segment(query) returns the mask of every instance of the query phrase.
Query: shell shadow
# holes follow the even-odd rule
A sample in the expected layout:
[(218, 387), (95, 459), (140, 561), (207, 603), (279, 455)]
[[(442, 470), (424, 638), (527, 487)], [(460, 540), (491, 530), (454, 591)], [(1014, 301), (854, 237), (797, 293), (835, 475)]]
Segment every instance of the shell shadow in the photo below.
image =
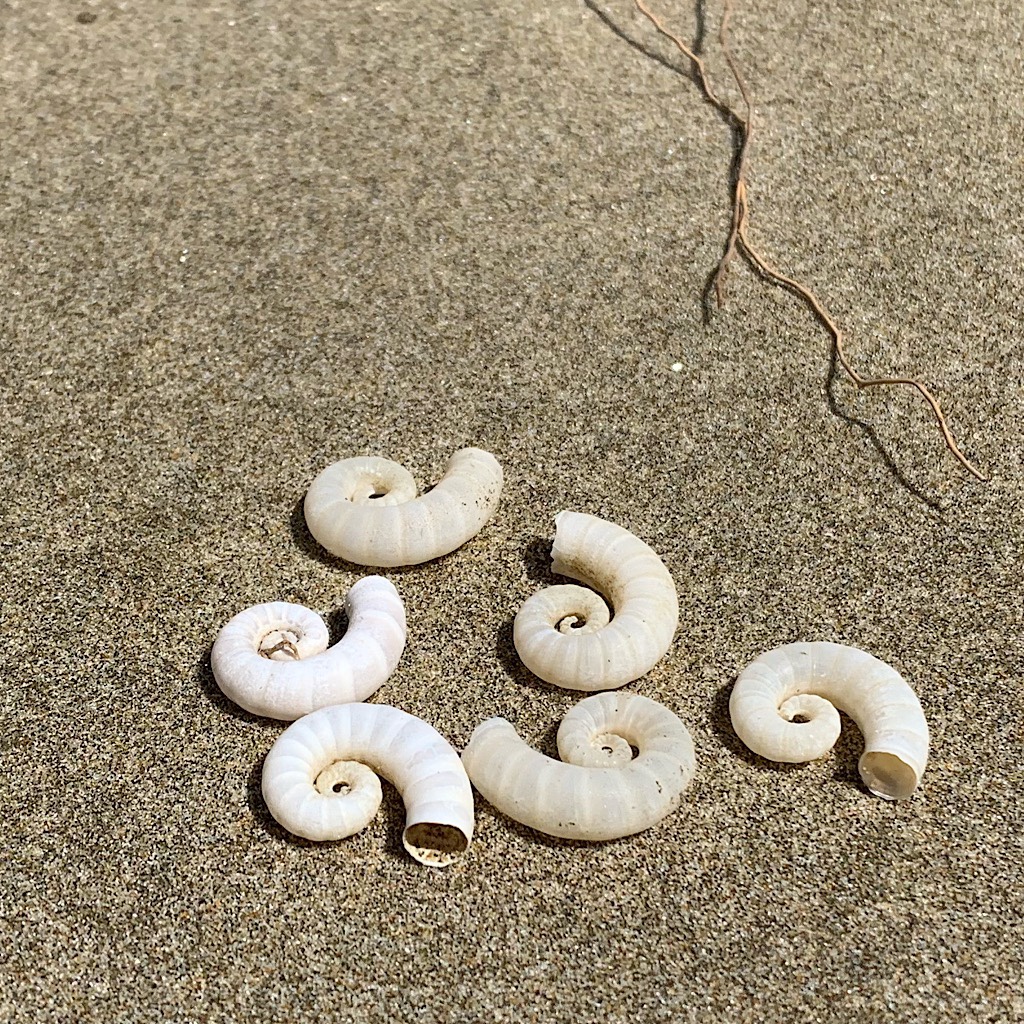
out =
[(723, 745), (734, 755), (749, 765), (765, 770), (773, 770), (783, 774), (804, 770), (809, 766), (804, 763), (798, 764), (778, 763), (763, 757), (750, 750), (739, 737), (733, 728), (729, 708), (729, 703), (734, 681), (722, 687), (716, 692), (707, 716), (707, 723)]
[(561, 762), (558, 751), (557, 744), (557, 734), (561, 723), (560, 719), (551, 723), (545, 730), (536, 743), (535, 749), (546, 756), (555, 760)]
[(536, 535), (527, 543), (524, 553), (523, 558), (527, 574), (531, 579), (547, 586), (564, 582), (564, 578), (554, 573), (551, 567), (553, 541), (551, 537), (544, 537)]
[(288, 831), (273, 818), (262, 795), (262, 778), (265, 756), (254, 765), (249, 774), (246, 787), (246, 798), (249, 809), (257, 826), (275, 839), (285, 841), (292, 845), (304, 848), (314, 848), (321, 844), (294, 835)]
[(329, 640), (328, 644), (331, 648), (340, 641), (347, 632), (349, 624), (349, 618), (343, 605), (325, 614), (324, 620), (328, 628)]
[[(495, 641), (495, 651), (507, 675), (516, 682), (540, 693), (566, 693), (565, 689), (546, 682), (528, 670), (519, 657), (514, 644), (514, 616), (503, 622), (496, 632)], [(526, 572), (530, 579), (544, 586), (556, 585), (565, 582), (565, 578), (553, 572), (551, 566), (553, 539), (536, 535), (526, 545), (523, 556)]]
[(222, 692), (217, 684), (212, 668), (211, 658), (213, 643), (207, 645), (197, 662), (193, 674), (198, 689), (217, 710), (247, 720), (255, 720), (255, 716), (250, 715), (237, 706)]
[(854, 721), (844, 713), (840, 712), (842, 726), (840, 735), (831, 752), (831, 777), (865, 794), (872, 795), (860, 776), (859, 763), (865, 744), (863, 735)]

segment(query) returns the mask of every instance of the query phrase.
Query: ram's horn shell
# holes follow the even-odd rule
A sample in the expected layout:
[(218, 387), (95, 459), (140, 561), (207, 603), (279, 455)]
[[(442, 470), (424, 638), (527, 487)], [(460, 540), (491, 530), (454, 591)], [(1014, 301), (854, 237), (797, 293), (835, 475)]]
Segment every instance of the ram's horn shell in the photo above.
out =
[(211, 656), (212, 671), (220, 689), (233, 701), (254, 714), (289, 721), (326, 706), (366, 700), (394, 673), (406, 641), (406, 620), (403, 604), (393, 584), (380, 576), (369, 576), (358, 581), (350, 590), (345, 601), (350, 625), (340, 641), (328, 649), (328, 629), (319, 615), (300, 605), (278, 602), (259, 605), (242, 612), (224, 626), (214, 644)]
[[(569, 711), (559, 727), (557, 739), (561, 763), (529, 747), (505, 718), (491, 718), (476, 728), (461, 758), (474, 786), (496, 808), (513, 819), (548, 835), (603, 842), (650, 828), (677, 807), (695, 772), (695, 755), (690, 733), (676, 715), (651, 699), (628, 693), (603, 693), (583, 699)], [(639, 749), (634, 759), (631, 746)]]
[(594, 691), (618, 688), (648, 672), (668, 650), (680, 616), (675, 586), (665, 565), (650, 547), (627, 530), (592, 515), (564, 510), (557, 516), (555, 538), (552, 551), (554, 572), (580, 581), (606, 596), (615, 611), (612, 619), (599, 595), (578, 586), (564, 585), (544, 589), (525, 601), (514, 621), (514, 644), (524, 664), (541, 679), (568, 689)]
[(266, 757), (262, 780), (263, 794), (271, 814), (288, 832), (317, 841), (342, 839), (363, 829), (377, 809), (360, 773), (370, 769), (394, 784), (404, 800), (407, 815), (402, 844), (414, 859), (431, 866), (447, 866), (469, 847), (473, 830), (474, 811), (471, 785), (456, 751), (431, 725), (407, 713), (387, 705), (349, 704), (325, 708), (299, 719), (283, 732)]
[(897, 671), (868, 653), (852, 647), (826, 642), (786, 644), (761, 655), (742, 671), (731, 694), (730, 707), (733, 726), (741, 740), (754, 752), (776, 762), (800, 763), (822, 757), (830, 751), (841, 731), (838, 709), (850, 715), (864, 735), (865, 749), (858, 764), (861, 776), (869, 791), (887, 799), (910, 799), (928, 763), (929, 731), (918, 697)]
[(356, 564), (385, 567), (420, 564), (451, 552), (476, 535), (492, 517), (497, 507), (503, 481), (502, 469), (492, 454), (474, 447), (457, 451), (450, 459), (443, 477), (432, 489), (417, 498), (415, 482), (400, 464), (378, 457), (359, 457), (339, 461), (325, 468), (311, 484), (304, 501), (305, 518), (312, 536), (329, 552)]

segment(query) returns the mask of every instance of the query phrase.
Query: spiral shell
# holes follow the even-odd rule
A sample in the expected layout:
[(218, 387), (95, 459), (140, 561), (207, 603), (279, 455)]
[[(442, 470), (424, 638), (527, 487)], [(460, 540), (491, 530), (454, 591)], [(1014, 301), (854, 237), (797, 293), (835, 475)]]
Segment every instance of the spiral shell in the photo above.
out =
[(557, 517), (553, 550), (553, 572), (579, 580), (605, 595), (615, 610), (613, 618), (598, 593), (573, 585), (560, 585), (540, 591), (526, 601), (515, 618), (513, 635), (516, 648), (525, 666), (543, 680), (568, 689), (592, 691), (618, 688), (648, 672), (669, 649), (679, 618), (678, 601), (672, 578), (657, 554), (648, 545), (623, 528), (591, 515), (563, 510)]
[(242, 612), (224, 625), (212, 649), (211, 664), (218, 686), (233, 701), (252, 713), (289, 722), (328, 705), (361, 701), (372, 695), (395, 671), (406, 641), (405, 608), (393, 584), (380, 576), (369, 576), (358, 581), (350, 590), (345, 601), (350, 625), (340, 641), (328, 649), (328, 630), (320, 616), (300, 605), (278, 602), (259, 605)]
[(341, 839), (357, 833), (372, 819), (380, 802), (380, 786), (373, 773), (379, 774), (395, 785), (404, 800), (407, 816), (402, 843), (413, 858), (426, 865), (440, 867), (453, 863), (469, 846), (473, 833), (474, 811), (471, 785), (456, 751), (426, 722), (392, 706), (365, 704), (345, 704), (316, 711), (291, 724), (272, 747), (263, 765), (262, 790), (270, 813), (285, 828), (296, 835), (317, 841)]
[(742, 741), (754, 752), (776, 762), (802, 763), (828, 754), (840, 734), (839, 710), (849, 713), (864, 735), (865, 749), (859, 760), (859, 770), (866, 787), (874, 794), (890, 800), (910, 799), (928, 763), (929, 731), (918, 697), (897, 671), (870, 654), (852, 647), (826, 642), (786, 644), (761, 655), (741, 672), (729, 701), (733, 727)]
[(356, 457), (337, 462), (324, 469), (311, 484), (304, 501), (305, 518), (311, 534), (329, 552), (356, 564), (386, 567), (420, 564), (451, 552), (476, 535), (493, 516), (499, 500), (503, 479), (502, 469), (492, 454), (475, 447), (458, 450), (450, 459), (443, 477), (432, 489), (417, 498), (417, 488), (411, 475), (399, 464), (379, 457)]
[[(513, 819), (548, 835), (603, 842), (650, 828), (677, 807), (694, 774), (695, 758), (692, 740), (684, 724), (669, 709), (645, 697), (628, 693), (603, 693), (583, 699), (568, 712), (558, 729), (557, 740), (561, 763), (529, 747), (505, 718), (491, 718), (477, 727), (461, 757), (474, 787), (496, 808)], [(639, 751), (634, 759), (631, 746)]]

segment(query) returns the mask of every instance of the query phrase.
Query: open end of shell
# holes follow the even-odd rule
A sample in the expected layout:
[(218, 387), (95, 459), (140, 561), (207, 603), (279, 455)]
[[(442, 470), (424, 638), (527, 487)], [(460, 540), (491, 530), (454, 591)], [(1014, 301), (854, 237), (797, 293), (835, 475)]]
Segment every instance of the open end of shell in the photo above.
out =
[(903, 800), (911, 798), (917, 785), (917, 776), (913, 768), (893, 753), (877, 752), (867, 752), (861, 758), (859, 768), (863, 780), (873, 794), (891, 800)]
[(469, 847), (469, 838), (455, 826), (437, 823), (422, 822), (413, 825), (406, 829), (403, 836), (403, 844), (405, 848), (414, 859), (428, 866), (444, 867), (454, 862)]

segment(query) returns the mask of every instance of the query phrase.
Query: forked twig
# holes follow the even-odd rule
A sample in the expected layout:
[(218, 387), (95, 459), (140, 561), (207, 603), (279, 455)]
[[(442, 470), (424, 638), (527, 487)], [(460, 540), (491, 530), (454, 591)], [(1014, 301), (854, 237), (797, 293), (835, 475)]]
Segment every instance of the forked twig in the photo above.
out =
[(737, 133), (737, 148), (733, 181), (732, 221), (722, 257), (712, 278), (718, 306), (723, 304), (730, 263), (740, 251), (762, 276), (799, 296), (831, 335), (838, 360), (857, 388), (896, 385), (915, 388), (931, 407), (948, 448), (961, 464), (980, 481), (989, 479), (964, 454), (954, 440), (938, 401), (924, 384), (912, 378), (866, 378), (855, 370), (845, 354), (843, 333), (811, 289), (778, 270), (753, 247), (747, 233), (749, 216), (747, 181), (748, 157), (754, 124), (752, 103), (748, 89), (728, 43), (728, 27), (732, 12), (732, 0), (723, 0), (723, 9), (718, 36), (720, 46), (743, 101), (742, 114), (714, 91), (704, 61), (651, 11), (644, 0), (633, 0), (639, 12), (690, 61), (698, 84), (708, 102), (720, 112)]

